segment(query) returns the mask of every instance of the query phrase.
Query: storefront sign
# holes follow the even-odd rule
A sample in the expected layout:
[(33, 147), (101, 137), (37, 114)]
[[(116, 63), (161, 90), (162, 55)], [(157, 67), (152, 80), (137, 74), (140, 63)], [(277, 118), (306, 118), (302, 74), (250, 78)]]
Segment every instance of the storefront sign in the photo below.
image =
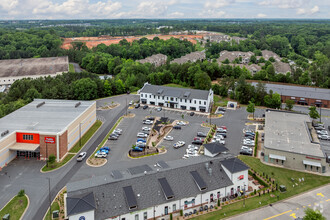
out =
[(44, 140), (45, 143), (55, 144), (55, 137), (45, 137)]
[(305, 157), (308, 159), (319, 160), (320, 161), (322, 159), (318, 158), (315, 158), (307, 156)]
[(240, 180), (244, 179), (244, 175), (240, 175), (238, 178), (238, 180)]

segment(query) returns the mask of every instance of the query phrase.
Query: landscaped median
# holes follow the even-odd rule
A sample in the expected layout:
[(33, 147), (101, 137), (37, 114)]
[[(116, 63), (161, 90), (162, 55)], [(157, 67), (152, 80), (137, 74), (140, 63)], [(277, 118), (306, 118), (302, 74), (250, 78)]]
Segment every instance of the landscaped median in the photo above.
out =
[(108, 139), (110, 135), (116, 128), (120, 122), (124, 117), (125, 116), (121, 116), (117, 121), (110, 131), (108, 133), (106, 136), (98, 146), (96, 149), (90, 156), (86, 161), (86, 162), (88, 165), (97, 167), (98, 166), (103, 166), (107, 161), (106, 159), (102, 158), (95, 158), (95, 156), (94, 156), (97, 151), (100, 150), (101, 146), (102, 148), (103, 146)]
[(9, 214), (10, 215), (10, 219), (14, 219), (18, 220), (21, 219), (25, 212), (25, 211), (28, 207), (28, 198), (25, 194), (24, 190), (21, 190), (16, 196), (12, 198), (0, 212), (0, 216), (1, 220), (6, 214)]
[[(266, 184), (270, 186), (268, 189), (265, 188), (253, 193), (245, 198), (243, 197), (239, 197), (221, 204), (215, 211), (202, 215), (195, 216), (194, 219), (206, 219), (210, 220), (221, 219), (255, 209), (293, 196), (310, 190), (317, 187), (330, 183), (330, 177), (301, 172), (277, 167), (269, 166), (260, 162), (260, 160), (256, 158), (247, 156), (239, 156), (239, 158), (251, 168), (251, 171), (257, 175), (259, 179), (263, 179)], [(286, 186), (287, 191), (283, 193), (276, 189), (281, 185)]]
[(75, 144), (64, 158), (59, 162), (55, 162), (47, 165), (47, 164), (40, 170), (43, 172), (47, 172), (52, 171), (61, 167), (64, 165), (74, 157), (81, 149), (90, 139), (96, 132), (100, 127), (101, 127), (102, 123), (101, 121), (97, 120), (89, 130), (83, 135), (81, 139), (81, 144), (79, 140), (76, 144)]

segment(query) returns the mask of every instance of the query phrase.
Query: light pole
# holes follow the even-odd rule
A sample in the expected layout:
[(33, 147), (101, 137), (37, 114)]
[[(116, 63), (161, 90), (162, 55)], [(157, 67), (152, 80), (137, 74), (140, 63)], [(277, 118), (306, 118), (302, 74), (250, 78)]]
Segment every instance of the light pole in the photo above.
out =
[(127, 108), (128, 110), (127, 101), (127, 96), (126, 99), (126, 117), (127, 115)]
[(81, 121), (79, 124), (79, 143), (81, 149)]
[(51, 214), (52, 216), (51, 208), (51, 200), (50, 185), (50, 177), (48, 177), (48, 186), (49, 196), (48, 194), (49, 198), (49, 205), (50, 209), (49, 207), (50, 211), (50, 219), (52, 219), (52, 218)]
[(46, 158), (47, 168), (48, 166), (48, 146), (46, 141)]
[(244, 198), (243, 203), (243, 207), (245, 207), (245, 189), (246, 185), (244, 183), (244, 191), (243, 189), (244, 195), (243, 193)]
[(321, 105), (323, 104), (320, 104), (320, 124), (322, 122), (321, 117), (322, 117), (321, 112)]

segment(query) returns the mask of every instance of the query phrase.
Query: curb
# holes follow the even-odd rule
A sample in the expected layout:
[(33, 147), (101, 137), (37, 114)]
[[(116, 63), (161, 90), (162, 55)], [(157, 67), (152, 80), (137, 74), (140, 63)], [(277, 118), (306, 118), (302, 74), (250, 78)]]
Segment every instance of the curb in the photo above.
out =
[(91, 167), (96, 168), (104, 166), (108, 161), (108, 160), (104, 158), (105, 160), (105, 162), (103, 164), (99, 165), (93, 165), (88, 162), (88, 158), (86, 161), (86, 164)]
[(27, 198), (27, 206), (24, 211), (19, 220), (22, 220), (29, 207), (30, 201), (28, 196), (27, 195), (26, 193), (25, 195)]
[[(65, 188), (67, 187), (65, 185), (63, 188), (59, 190), (55, 197), (51, 202), (52, 205), (55, 200), (59, 195), (61, 191)], [(44, 215), (42, 219), (44, 220), (45, 219), (47, 214), (49, 210), (49, 207), (48, 207), (45, 214)]]
[[(102, 127), (103, 123), (104, 122), (100, 121), (101, 123), (101, 125), (94, 133), (89, 139), (81, 148), (77, 153), (72, 153), (68, 151), (67, 154), (75, 154), (75, 155), (79, 154), (86, 145), (86, 144), (90, 143), (89, 142), (99, 130)], [(67, 165), (74, 157), (74, 155), (71, 159), (61, 166), (55, 169), (48, 171), (42, 171), (42, 170), (44, 166), (40, 169), (40, 172), (43, 173), (49, 173), (55, 171), (56, 171), (61, 168)]]

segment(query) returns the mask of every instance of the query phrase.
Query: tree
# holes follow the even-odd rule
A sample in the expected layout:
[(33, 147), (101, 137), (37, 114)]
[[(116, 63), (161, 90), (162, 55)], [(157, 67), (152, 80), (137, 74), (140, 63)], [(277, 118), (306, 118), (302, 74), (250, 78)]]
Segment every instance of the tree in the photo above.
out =
[(264, 99), (264, 100), (266, 107), (277, 109), (279, 109), (281, 106), (281, 98), (280, 94), (276, 93), (272, 93), (274, 92), (270, 91), (270, 94), (266, 95)]
[(204, 72), (199, 72), (195, 73), (194, 81), (194, 85), (196, 89), (207, 90), (211, 88), (211, 80), (209, 76)]
[(247, 107), (246, 111), (250, 113), (253, 113), (253, 119), (254, 119), (255, 105), (252, 101), (249, 101), (249, 103)]
[(286, 109), (290, 111), (292, 110), (293, 106), (295, 103), (295, 101), (290, 99), (289, 99), (287, 100), (286, 101)]
[(314, 119), (320, 118), (320, 116), (318, 112), (319, 111), (317, 111), (315, 106), (312, 106), (308, 109), (310, 110), (309, 113), (310, 117)]
[(48, 162), (51, 164), (55, 162), (56, 156), (52, 154), (51, 154), (48, 159)]
[(83, 78), (78, 80), (73, 83), (73, 88), (74, 98), (78, 99), (79, 100), (91, 100), (97, 98), (97, 84), (92, 79), (88, 78)]
[(317, 210), (310, 209), (312, 208), (307, 208), (305, 211), (305, 217), (304, 215), (303, 220), (326, 220), (326, 219), (319, 210), (315, 209)]

